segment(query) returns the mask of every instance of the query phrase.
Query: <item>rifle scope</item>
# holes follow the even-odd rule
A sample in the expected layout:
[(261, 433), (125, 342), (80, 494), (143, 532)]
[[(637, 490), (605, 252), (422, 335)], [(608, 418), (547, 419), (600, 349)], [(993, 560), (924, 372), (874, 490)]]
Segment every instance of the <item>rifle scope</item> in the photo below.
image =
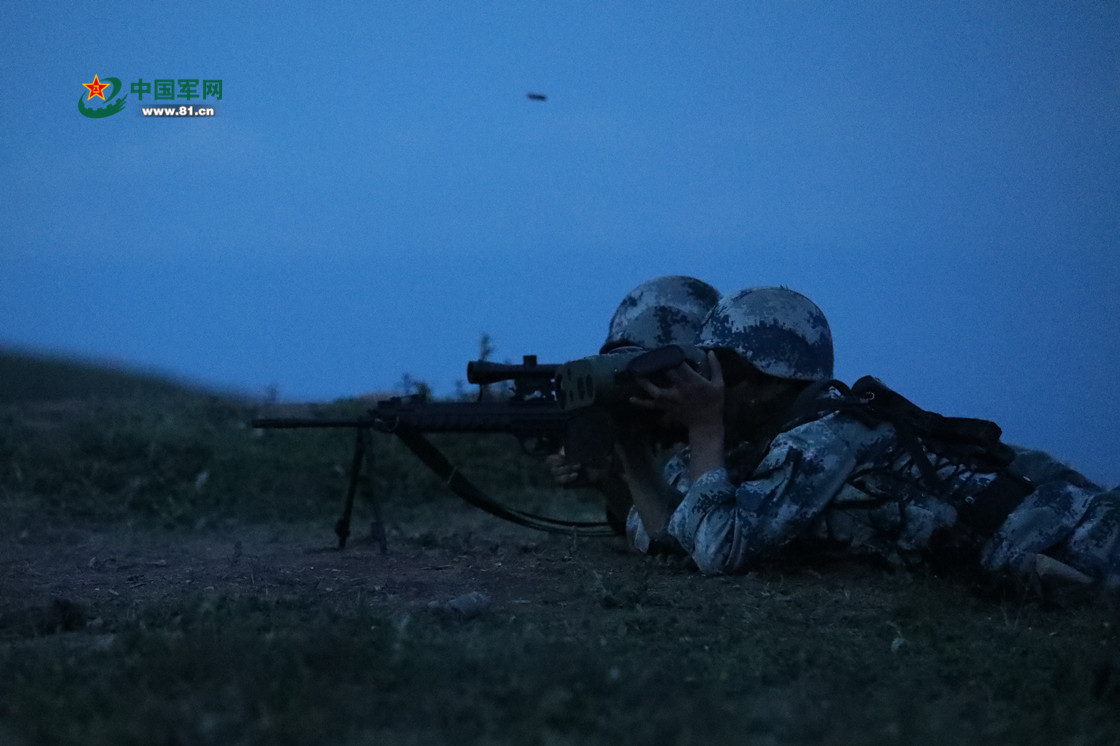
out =
[(523, 355), (523, 364), (505, 364), (479, 360), (469, 362), (467, 366), (467, 381), (472, 384), (489, 384), (507, 380), (542, 379), (552, 379), (559, 365), (553, 364), (538, 364), (536, 355)]

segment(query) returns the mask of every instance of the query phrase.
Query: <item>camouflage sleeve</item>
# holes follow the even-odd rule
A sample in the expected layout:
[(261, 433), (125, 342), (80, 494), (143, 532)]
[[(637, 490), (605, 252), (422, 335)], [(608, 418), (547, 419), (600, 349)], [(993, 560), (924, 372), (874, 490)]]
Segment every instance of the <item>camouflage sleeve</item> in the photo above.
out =
[[(653, 554), (665, 551), (675, 551), (679, 553), (680, 549), (670, 536), (651, 537), (646, 530), (635, 507), (631, 506), (626, 521), (626, 530), (629, 543), (634, 550), (646, 554)], [(688, 480), (689, 456), (688, 448), (686, 447), (669, 459), (663, 470), (662, 475), (666, 483), (678, 492), (683, 494), (687, 492)], [(666, 547), (666, 540), (672, 543), (672, 547)]]
[(642, 522), (639, 514), (634, 506), (631, 506), (628, 513), (626, 523), (626, 528), (627, 538), (630, 545), (635, 551), (645, 554), (650, 553), (651, 545), (651, 539)]
[(854, 469), (872, 431), (853, 421), (831, 415), (805, 424), (775, 438), (765, 458), (750, 478), (738, 485), (732, 484), (725, 469), (715, 469), (703, 474), (690, 486), (670, 520), (669, 532), (692, 557), (701, 571), (708, 574), (742, 572), (795, 538), (823, 511)]

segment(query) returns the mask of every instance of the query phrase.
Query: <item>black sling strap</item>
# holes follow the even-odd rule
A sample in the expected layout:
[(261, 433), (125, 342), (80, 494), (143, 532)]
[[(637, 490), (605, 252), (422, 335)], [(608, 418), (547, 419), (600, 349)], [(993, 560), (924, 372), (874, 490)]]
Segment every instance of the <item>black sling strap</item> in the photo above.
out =
[(466, 502), (495, 516), (520, 525), (548, 532), (584, 536), (615, 536), (614, 530), (607, 523), (573, 521), (551, 518), (522, 511), (502, 505), (488, 496), (455, 467), (423, 434), (410, 428), (399, 426), (392, 432), (456, 494)]
[[(1014, 458), (1014, 451), (1000, 440), (1002, 431), (994, 422), (973, 418), (947, 417), (923, 409), (888, 387), (877, 378), (865, 375), (850, 388), (840, 381), (830, 380), (811, 383), (796, 399), (778, 432), (784, 431), (834, 412), (844, 412), (871, 427), (888, 421), (895, 429), (900, 445), (907, 451), (927, 487), (935, 490), (943, 483), (929, 457), (927, 449), (958, 460), (979, 471), (995, 473), (995, 479), (976, 495), (965, 498), (958, 508), (958, 517), (964, 523), (987, 536), (993, 534), (1012, 512), (1034, 489), (1032, 482), (1008, 469)], [(833, 389), (841, 393), (839, 399), (828, 394)]]

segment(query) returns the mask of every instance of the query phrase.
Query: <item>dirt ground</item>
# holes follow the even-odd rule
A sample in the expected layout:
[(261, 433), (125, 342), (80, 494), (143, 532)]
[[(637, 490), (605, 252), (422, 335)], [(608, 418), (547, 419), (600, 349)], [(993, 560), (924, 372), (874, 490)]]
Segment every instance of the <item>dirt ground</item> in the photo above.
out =
[(705, 596), (722, 597), (738, 585), (760, 590), (787, 582), (779, 577), (714, 578), (703, 581), (680, 561), (634, 556), (619, 538), (585, 538), (543, 533), (508, 524), (448, 499), (441, 517), (433, 520), (430, 509), (395, 523), (390, 519), (386, 553), (366, 530), (356, 530), (341, 550), (328, 519), (319, 524), (267, 526), (234, 524), (170, 531), (124, 527), (28, 526), (6, 534), (0, 543), (0, 630), (39, 633), (99, 628), (144, 608), (178, 605), (185, 594), (278, 596), (292, 594), (319, 599), (345, 598), (390, 616), (437, 613), (459, 618), (493, 615), (550, 618), (560, 610), (573, 629), (590, 626), (582, 615), (598, 620), (607, 609), (671, 603), (668, 598), (684, 593), (701, 604)]
[[(341, 594), (360, 595), (381, 608), (404, 613), (429, 609), (472, 592), (487, 596), (486, 608), (516, 609), (520, 607), (564, 603), (554, 589), (562, 577), (587, 575), (581, 580), (594, 582), (593, 564), (623, 551), (619, 541), (562, 537), (502, 526), (494, 518), (458, 519), (456, 530), (442, 534), (416, 526), (408, 533), (391, 530), (384, 555), (376, 541), (357, 532), (341, 550), (329, 524), (298, 526), (228, 526), (185, 532), (78, 526), (25, 528), (5, 537), (0, 564), (0, 594), (9, 617), (22, 612), (35, 624), (51, 623), (46, 617), (37, 621), (32, 617), (60, 606), (68, 607), (88, 623), (125, 613), (132, 606), (175, 602), (185, 591), (264, 595), (296, 592), (325, 598)], [(479, 526), (464, 529), (463, 520)]]
[[(1038, 721), (1087, 743), (1109, 743), (1110, 707), (1089, 697), (1092, 670), (1116, 638), (1105, 616), (1082, 617), (1079, 632), (1068, 631), (1069, 613), (977, 598), (953, 586), (861, 565), (762, 571), (739, 577), (704, 578), (678, 562), (634, 556), (619, 539), (580, 538), (539, 533), (501, 522), (450, 499), (415, 509), (397, 506), (390, 512), (387, 553), (359, 526), (341, 552), (327, 516), (321, 523), (277, 526), (230, 524), (173, 530), (26, 523), (0, 532), (0, 662), (31, 655), (32, 667), (96, 671), (122, 665), (121, 678), (145, 677), (146, 634), (217, 646), (200, 656), (239, 657), (254, 645), (244, 664), (261, 669), (229, 691), (218, 663), (200, 673), (181, 659), (156, 656), (181, 683), (140, 706), (146, 715), (130, 723), (131, 692), (108, 706), (115, 714), (90, 738), (90, 714), (61, 732), (34, 722), (68, 715), (64, 701), (0, 727), (0, 741), (18, 746), (55, 742), (90, 743), (613, 743), (635, 734), (652, 743), (724, 742), (747, 730), (753, 744), (1049, 742), (1025, 737)], [(304, 688), (279, 700), (243, 691), (268, 688), (272, 636), (288, 634), (308, 657), (369, 657), (358, 670), (309, 675)], [(246, 607), (280, 621), (247, 620), (242, 630), (207, 632), (199, 612), (225, 604), (229, 616), (208, 616), (229, 627)], [(381, 648), (341, 639), (335, 627), (382, 640)], [(318, 701), (330, 690), (350, 699)], [(379, 701), (377, 715), (357, 703)]]

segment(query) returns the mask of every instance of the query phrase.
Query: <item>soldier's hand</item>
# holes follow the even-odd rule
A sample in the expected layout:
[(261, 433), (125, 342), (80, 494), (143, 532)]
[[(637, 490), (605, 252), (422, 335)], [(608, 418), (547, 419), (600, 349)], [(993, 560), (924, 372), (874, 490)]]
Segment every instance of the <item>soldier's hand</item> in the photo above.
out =
[(594, 467), (586, 467), (581, 464), (569, 460), (562, 447), (558, 453), (547, 456), (545, 460), (555, 482), (560, 486), (582, 486), (595, 485), (604, 480), (610, 472), (611, 465), (609, 460)]
[(710, 379), (705, 378), (691, 367), (684, 364), (673, 370), (667, 372), (668, 386), (660, 386), (647, 379), (638, 379), (638, 383), (649, 398), (632, 397), (630, 403), (638, 408), (664, 411), (667, 420), (684, 426), (691, 431), (722, 422), (725, 397), (725, 388), (720, 364), (714, 352), (708, 351), (708, 358), (712, 374)]
[(552, 475), (554, 480), (558, 485), (565, 486), (574, 483), (580, 476), (580, 466), (569, 461), (562, 450), (558, 453), (546, 456), (546, 463)]

